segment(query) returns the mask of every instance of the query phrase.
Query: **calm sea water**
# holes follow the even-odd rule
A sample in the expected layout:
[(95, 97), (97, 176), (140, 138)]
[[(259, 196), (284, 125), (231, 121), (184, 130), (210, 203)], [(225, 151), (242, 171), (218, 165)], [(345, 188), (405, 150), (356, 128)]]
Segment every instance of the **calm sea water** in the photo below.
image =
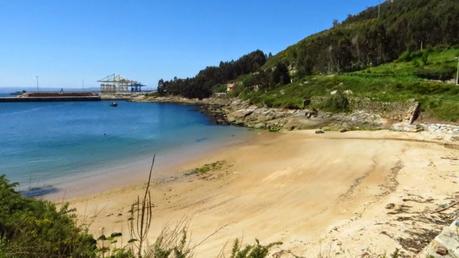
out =
[(215, 144), (247, 133), (246, 129), (229, 126), (220, 126), (213, 124), (209, 118), (199, 112), (196, 107), (172, 104), (120, 102), (117, 108), (110, 107), (110, 102), (64, 102), (34, 103), (0, 103), (0, 174), (4, 174), (11, 180), (25, 185), (35, 182), (43, 184), (68, 177), (83, 174), (87, 171), (106, 166), (124, 163), (137, 158), (150, 156), (154, 153), (165, 153), (180, 149), (195, 150), (210, 144)]

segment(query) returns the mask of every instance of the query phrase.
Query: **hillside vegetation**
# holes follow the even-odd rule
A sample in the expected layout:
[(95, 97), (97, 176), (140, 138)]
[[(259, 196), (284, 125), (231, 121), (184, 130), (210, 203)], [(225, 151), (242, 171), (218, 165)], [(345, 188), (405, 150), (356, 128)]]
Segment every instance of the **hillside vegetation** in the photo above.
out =
[(335, 21), (333, 28), (308, 37), (278, 54), (267, 62), (266, 67), (273, 67), (279, 62), (287, 63), (295, 67), (299, 75), (322, 73), (333, 73), (359, 70), (370, 66), (374, 66), (395, 60), (405, 51), (416, 51), (441, 45), (450, 46), (459, 43), (459, 2), (455, 0), (395, 0), (386, 2), (377, 7), (372, 7), (356, 15), (351, 15), (341, 23)]
[[(222, 63), (217, 67), (209, 67), (201, 71), (196, 77), (187, 79), (176, 79), (168, 82), (160, 81), (158, 92), (164, 95), (168, 94), (202, 98), (211, 96), (216, 90), (220, 91), (224, 90), (223, 83), (236, 82), (236, 89), (232, 94), (248, 100), (255, 104), (273, 107), (298, 108), (307, 108), (308, 99), (315, 97), (326, 97), (334, 90), (342, 91), (350, 90), (355, 98), (363, 97), (381, 101), (405, 101), (409, 99), (415, 99), (421, 103), (426, 117), (438, 120), (458, 121), (459, 117), (458, 87), (446, 82), (455, 77), (459, 43), (459, 2), (455, 0), (395, 0), (385, 2), (379, 6), (369, 8), (356, 15), (351, 15), (343, 22), (334, 22), (332, 28), (307, 37), (274, 56), (262, 56), (262, 51), (256, 51), (240, 59), (257, 60), (249, 69), (241, 69), (227, 76), (224, 67), (232, 67), (240, 61)], [(312, 107), (333, 111), (326, 104)]]
[[(406, 52), (396, 61), (375, 67), (371, 67), (360, 71), (330, 75), (308, 75), (295, 78), (292, 83), (264, 89), (254, 90), (249, 78), (257, 75), (248, 75), (241, 79), (240, 88), (237, 94), (255, 104), (273, 107), (296, 108), (308, 108), (306, 100), (316, 97), (328, 97), (332, 91), (350, 91), (353, 98), (368, 98), (375, 101), (393, 102), (414, 99), (420, 102), (426, 118), (431, 118), (452, 121), (459, 121), (459, 87), (451, 83), (445, 83), (440, 79), (450, 79), (455, 77), (457, 61), (454, 57), (459, 56), (459, 48), (448, 48), (446, 49), (431, 49), (418, 52)], [(311, 108), (324, 108), (319, 106), (312, 106)]]

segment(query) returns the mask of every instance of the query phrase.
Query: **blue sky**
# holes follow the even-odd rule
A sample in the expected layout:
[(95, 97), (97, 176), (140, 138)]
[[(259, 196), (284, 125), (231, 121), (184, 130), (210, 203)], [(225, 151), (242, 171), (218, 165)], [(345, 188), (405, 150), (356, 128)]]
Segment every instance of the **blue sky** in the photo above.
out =
[(0, 0), (0, 87), (23, 87), (35, 85), (35, 75), (40, 75), (40, 84), (44, 87), (81, 87), (83, 79), (86, 87), (97, 86), (97, 80), (111, 73), (120, 73), (131, 79), (138, 80), (150, 86), (155, 85), (160, 78), (169, 79), (174, 76), (183, 77), (192, 76), (205, 66), (218, 64), (220, 60), (231, 60), (256, 49), (275, 53), (296, 42), (308, 35), (330, 27), (334, 19), (342, 20), (349, 14), (355, 14), (367, 7), (381, 2), (381, 0), (325, 0), (317, 1), (295, 0), (175, 0), (160, 1), (148, 0)]

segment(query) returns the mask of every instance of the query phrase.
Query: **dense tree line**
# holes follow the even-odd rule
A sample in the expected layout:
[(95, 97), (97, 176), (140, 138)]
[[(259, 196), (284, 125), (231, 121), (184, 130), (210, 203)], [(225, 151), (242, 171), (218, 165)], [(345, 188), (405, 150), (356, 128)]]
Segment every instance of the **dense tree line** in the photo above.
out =
[(202, 98), (209, 97), (212, 93), (213, 89), (216, 85), (236, 79), (238, 76), (254, 72), (258, 70), (265, 64), (267, 57), (262, 51), (258, 50), (241, 57), (237, 61), (222, 62), (216, 67), (208, 67), (198, 73), (195, 77), (191, 78), (181, 79), (175, 78), (169, 81), (165, 81), (161, 79), (158, 83), (158, 93), (164, 95), (179, 95), (190, 98)]
[(243, 86), (251, 89), (264, 90), (280, 85), (284, 85), (290, 83), (291, 81), (289, 70), (286, 64), (279, 62), (274, 68), (262, 69), (252, 74), (246, 78), (243, 82)]
[(340, 24), (335, 22), (332, 29), (308, 37), (279, 55), (283, 57), (281, 61), (287, 61), (295, 64), (299, 75), (304, 75), (316, 73), (332, 73), (356, 70), (394, 60), (406, 51), (415, 51), (440, 45), (449, 46), (459, 44), (459, 1), (455, 0), (396, 0), (387, 1), (378, 7), (372, 7), (354, 16), (350, 16)]

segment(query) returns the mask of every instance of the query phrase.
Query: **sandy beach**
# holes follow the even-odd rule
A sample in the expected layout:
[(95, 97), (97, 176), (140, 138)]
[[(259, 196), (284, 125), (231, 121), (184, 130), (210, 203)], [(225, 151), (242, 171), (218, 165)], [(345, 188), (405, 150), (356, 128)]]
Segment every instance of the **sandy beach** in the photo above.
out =
[[(257, 238), (263, 243), (283, 241), (277, 251), (288, 250), (295, 255), (309, 257), (355, 257), (365, 255), (389, 254), (398, 248), (408, 255), (416, 254), (446, 225), (452, 222), (456, 207), (447, 207), (459, 199), (458, 175), (459, 167), (459, 148), (457, 142), (446, 143), (426, 133), (406, 133), (386, 131), (327, 132), (323, 134), (315, 134), (313, 130), (276, 133), (263, 132), (244, 142), (213, 151), (204, 156), (177, 166), (166, 175), (155, 178), (152, 188), (152, 195), (154, 206), (152, 227), (149, 236), (152, 242), (164, 226), (173, 225), (184, 218), (190, 221), (192, 244), (199, 243), (208, 236), (212, 235), (195, 249), (195, 257), (216, 257), (225, 244), (228, 248), (236, 237), (250, 244)], [(77, 210), (79, 223), (88, 224), (91, 233), (98, 237), (101, 233), (123, 232), (123, 239), (118, 244), (123, 246), (129, 238), (127, 222), (130, 205), (142, 192), (143, 184), (139, 184), (117, 187), (103, 193), (87, 194), (66, 200)], [(220, 160), (222, 166), (203, 175), (186, 175), (187, 171)]]

